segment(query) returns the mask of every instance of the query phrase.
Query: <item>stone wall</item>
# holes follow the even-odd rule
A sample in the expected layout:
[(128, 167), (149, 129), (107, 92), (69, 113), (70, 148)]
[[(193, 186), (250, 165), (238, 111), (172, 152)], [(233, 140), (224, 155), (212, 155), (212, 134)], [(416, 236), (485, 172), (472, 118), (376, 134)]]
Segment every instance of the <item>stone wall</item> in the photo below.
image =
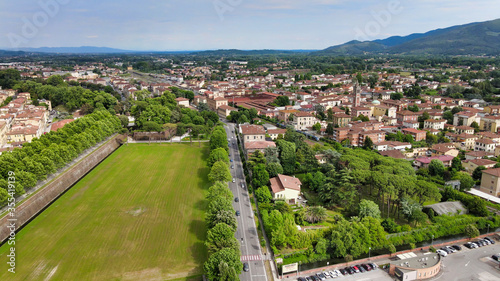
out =
[[(41, 211), (52, 203), (56, 199), (95, 167), (119, 147), (123, 142), (127, 138), (121, 135), (117, 135), (76, 164), (62, 174), (19, 205), (15, 207), (14, 217), (7, 215), (0, 219), (0, 241), (4, 242), (11, 235), (11, 231), (8, 226), (10, 223), (15, 222), (15, 229), (17, 230), (32, 219)], [(8, 221), (14, 218), (16, 221)]]

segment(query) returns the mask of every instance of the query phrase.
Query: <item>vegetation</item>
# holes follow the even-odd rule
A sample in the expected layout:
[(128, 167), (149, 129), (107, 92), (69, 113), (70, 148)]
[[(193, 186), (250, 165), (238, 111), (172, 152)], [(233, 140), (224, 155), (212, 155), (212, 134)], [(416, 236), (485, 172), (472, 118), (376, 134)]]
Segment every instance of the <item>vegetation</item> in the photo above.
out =
[[(129, 144), (121, 147), (112, 154), (17, 234), (15, 243), (23, 247), (16, 247), (16, 254), (23, 257), (21, 262), (17, 264), (16, 275), (5, 271), (0, 272), (0, 280), (46, 279), (53, 270), (52, 280), (111, 280), (118, 278), (144, 279), (154, 275), (163, 280), (201, 278), (204, 263), (207, 259), (207, 250), (203, 242), (207, 229), (202, 217), (207, 206), (204, 195), (208, 187), (207, 170), (204, 158), (209, 154), (206, 144), (201, 147), (182, 144), (169, 144), (155, 145)], [(0, 249), (0, 259), (5, 260), (11, 246), (5, 244)], [(164, 159), (176, 159), (175, 163)]]

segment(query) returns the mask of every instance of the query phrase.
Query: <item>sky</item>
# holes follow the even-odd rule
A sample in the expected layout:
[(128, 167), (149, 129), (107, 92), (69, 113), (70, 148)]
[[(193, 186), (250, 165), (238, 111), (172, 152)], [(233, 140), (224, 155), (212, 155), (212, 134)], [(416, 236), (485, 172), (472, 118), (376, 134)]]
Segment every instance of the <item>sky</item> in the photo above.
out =
[(17, 0), (13, 1), (0, 1), (0, 49), (13, 49), (27, 47), (68, 47), (89, 46), (110, 47), (128, 50), (149, 51), (207, 50), (220, 49), (272, 49), (293, 50), (298, 49), (317, 50), (355, 40), (361, 41), (386, 38), (391, 36), (425, 32), (439, 28), (500, 18), (500, 1), (496, 0), (296, 0), (101, 0)]

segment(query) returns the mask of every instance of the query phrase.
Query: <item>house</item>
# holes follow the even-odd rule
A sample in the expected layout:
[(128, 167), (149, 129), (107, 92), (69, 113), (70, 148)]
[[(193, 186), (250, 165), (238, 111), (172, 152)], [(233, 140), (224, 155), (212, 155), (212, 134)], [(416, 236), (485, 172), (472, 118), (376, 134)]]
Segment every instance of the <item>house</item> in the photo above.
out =
[(314, 125), (320, 121), (314, 116), (311, 113), (307, 112), (299, 111), (293, 115), (293, 125), (296, 131), (297, 130), (303, 131), (309, 129)]
[(178, 105), (180, 106), (189, 107), (189, 99), (183, 98), (184, 97), (180, 97), (175, 99)]
[(272, 192), (273, 198), (276, 200), (283, 200), (289, 204), (296, 204), (300, 195), (301, 191), (301, 181), (297, 178), (291, 176), (281, 175), (279, 174), (275, 177), (270, 179), (270, 184)]
[(443, 143), (441, 144), (437, 144), (433, 145), (431, 149), (433, 154), (432, 156), (447, 155), (455, 157), (457, 157), (459, 153), (459, 151), (456, 147), (454, 143)]
[(240, 133), (242, 134), (244, 143), (248, 142), (259, 141), (265, 141), (265, 135), (266, 133), (264, 127), (259, 125), (240, 125)]
[(7, 142), (7, 137), (6, 132), (7, 134), (8, 128), (7, 123), (3, 121), (0, 121), (0, 147), (4, 146)]
[(340, 114), (334, 114), (333, 117), (333, 125), (339, 127), (346, 127), (351, 121), (352, 120), (350, 115), (342, 113), (338, 113)]
[(259, 151), (263, 153), (264, 153), (265, 149), (269, 147), (276, 147), (276, 146), (275, 142), (271, 141), (252, 141), (250, 142), (246, 142), (244, 143), (244, 147), (248, 156), (258, 150)]
[(394, 141), (384, 141), (374, 145), (374, 149), (380, 152), (381, 151), (386, 151), (397, 150), (402, 151), (406, 149), (410, 149), (411, 148), (411, 144), (409, 143)]
[(418, 113), (406, 110), (407, 111), (401, 111), (396, 113), (396, 118), (399, 124), (403, 124), (403, 122), (417, 122), (418, 120)]
[(288, 122), (290, 118), (290, 116), (295, 114), (299, 112), (299, 111), (290, 107), (286, 107), (285, 110), (280, 110), (278, 114), (278, 120), (282, 121), (283, 122)]
[(498, 162), (486, 159), (474, 159), (472, 160), (466, 160), (462, 161), (462, 166), (464, 167), (465, 171), (471, 174), (477, 167), (482, 166), (483, 166), (488, 169), (491, 168), (493, 168)]
[(315, 156), (315, 157), (318, 161), (319, 164), (323, 164), (327, 163), (327, 157), (323, 154), (318, 154), (316, 155)]
[(267, 133), (272, 140), (276, 140), (280, 134), (281, 135), (284, 136), (287, 130), (285, 129), (269, 129), (268, 128)]
[(445, 125), (447, 121), (445, 119), (439, 120), (431, 119), (429, 119), (424, 121), (424, 129), (430, 129), (439, 130), (443, 130)]
[(358, 117), (361, 115), (365, 116), (366, 117), (370, 117), (371, 115), (371, 108), (361, 107), (355, 107), (351, 108), (351, 116), (354, 117)]
[(486, 157), (493, 157), (494, 155), (495, 154), (483, 151), (473, 151), (465, 154), (465, 159), (467, 160), (480, 159)]
[(488, 115), (488, 116), (481, 117), (479, 126), (480, 130), (485, 131), (491, 132), (493, 133), (497, 133), (497, 132), (500, 127), (500, 116), (494, 116)]
[(227, 118), (225, 117), (229, 116), (232, 111), (238, 111), (237, 109), (227, 105), (221, 105), (217, 110), (217, 112), (218, 116), (222, 118)]
[(497, 197), (500, 195), (500, 168), (496, 168), (492, 169), (483, 170), (482, 175), (480, 187), (480, 191), (490, 194)]
[(415, 141), (419, 141), (427, 139), (426, 138), (426, 133), (425, 131), (409, 128), (405, 128), (407, 129), (403, 129), (402, 132), (404, 135), (408, 135), (408, 134), (412, 135)]
[(420, 168), (427, 168), (432, 160), (437, 160), (442, 161), (445, 167), (451, 167), (451, 163), (454, 157), (453, 156), (443, 155), (443, 156), (423, 157), (416, 158), (413, 163), (415, 167)]
[(222, 97), (218, 97), (211, 99), (207, 99), (207, 104), (211, 110), (216, 111), (220, 106), (225, 105), (227, 106), (228, 104), (228, 100)]
[(484, 112), (485, 112), (491, 115), (496, 115), (500, 113), (500, 105), (489, 105), (485, 107), (484, 108)]
[(379, 151), (378, 153), (383, 156), (398, 159), (406, 159), (405, 153), (404, 155), (400, 150), (389, 150), (387, 151)]
[(477, 139), (475, 143), (474, 151), (482, 151), (494, 153), (497, 143), (490, 139)]
[(479, 118), (475, 112), (468, 112), (462, 111), (464, 112), (459, 112), (454, 115), (453, 125), (456, 126), (471, 126), (473, 122), (479, 123)]
[(56, 131), (61, 128), (65, 126), (67, 124), (75, 120), (73, 119), (66, 119), (59, 121), (52, 124), (51, 127), (51, 131)]
[(474, 128), (467, 126), (457, 126), (455, 129), (456, 133), (459, 134), (464, 134), (462, 133), (469, 134), (474, 134)]

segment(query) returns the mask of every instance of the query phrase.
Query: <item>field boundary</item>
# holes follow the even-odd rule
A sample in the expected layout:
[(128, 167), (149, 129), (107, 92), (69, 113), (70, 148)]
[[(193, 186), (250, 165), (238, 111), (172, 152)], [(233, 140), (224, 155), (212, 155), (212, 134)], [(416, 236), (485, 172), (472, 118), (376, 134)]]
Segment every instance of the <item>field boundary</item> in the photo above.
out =
[(15, 207), (14, 217), (9, 216), (9, 212), (0, 219), (0, 244), (4, 243), (12, 233), (8, 226), (14, 220), (16, 231), (22, 228), (28, 222), (49, 205), (101, 162), (118, 148), (123, 142), (125, 137), (121, 135), (117, 135), (109, 141), (88, 155), (51, 182)]

